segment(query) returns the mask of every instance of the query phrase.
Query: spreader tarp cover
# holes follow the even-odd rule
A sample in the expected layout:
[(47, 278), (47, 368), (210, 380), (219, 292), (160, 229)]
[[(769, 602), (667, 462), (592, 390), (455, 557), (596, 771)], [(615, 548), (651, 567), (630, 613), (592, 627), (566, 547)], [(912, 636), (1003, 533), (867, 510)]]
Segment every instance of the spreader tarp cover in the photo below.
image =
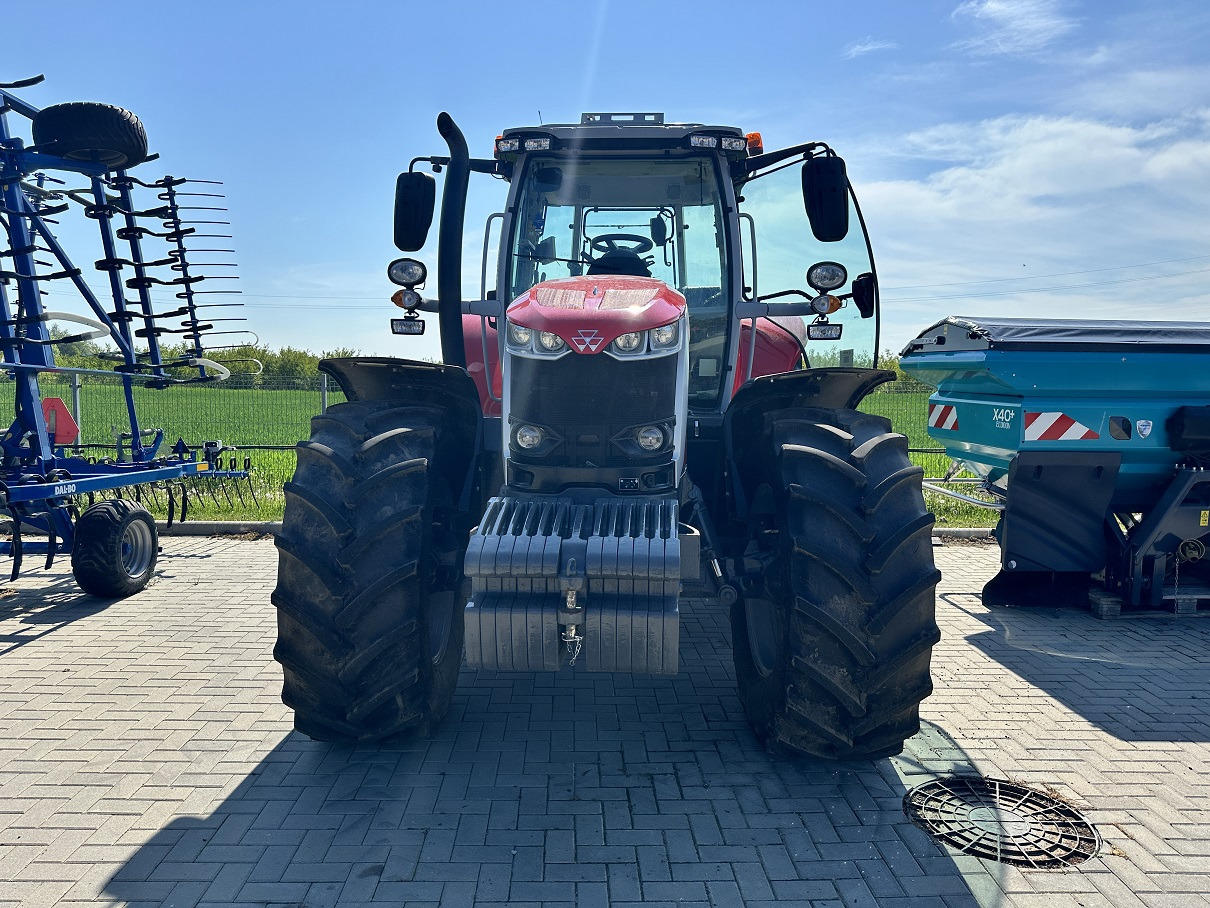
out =
[(921, 340), (933, 345), (939, 336), (945, 335), (944, 346), (950, 349), (988, 349), (1096, 351), (1127, 348), (1157, 352), (1181, 350), (1210, 352), (1210, 322), (1187, 323), (1163, 321), (1121, 320), (1082, 320), (950, 316), (926, 329), (903, 350), (904, 355), (922, 349)]

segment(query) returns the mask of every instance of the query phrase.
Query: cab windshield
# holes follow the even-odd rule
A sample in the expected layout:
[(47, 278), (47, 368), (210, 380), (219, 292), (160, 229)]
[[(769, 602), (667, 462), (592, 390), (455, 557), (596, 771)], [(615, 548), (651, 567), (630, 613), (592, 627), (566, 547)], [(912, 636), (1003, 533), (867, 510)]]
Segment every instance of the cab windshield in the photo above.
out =
[(669, 284), (686, 298), (689, 308), (691, 356), (690, 399), (695, 405), (716, 401), (721, 390), (723, 347), (726, 338), (728, 301), (724, 291), (728, 286), (725, 224), (714, 161), (700, 158), (656, 159), (619, 158), (575, 161), (533, 160), (527, 168), (518, 192), (518, 205), (508, 267), (509, 299), (514, 299), (542, 280), (585, 275), (627, 274), (652, 277)]

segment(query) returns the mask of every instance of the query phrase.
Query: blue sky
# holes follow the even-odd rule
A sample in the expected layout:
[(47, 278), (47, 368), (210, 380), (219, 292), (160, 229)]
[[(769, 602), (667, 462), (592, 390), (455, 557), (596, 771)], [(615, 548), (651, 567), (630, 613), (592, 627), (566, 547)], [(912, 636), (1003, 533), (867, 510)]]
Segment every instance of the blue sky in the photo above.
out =
[[(45, 72), (46, 82), (21, 94), (34, 105), (88, 99), (121, 105), (139, 114), (161, 159), (139, 169), (146, 179), (166, 173), (225, 180), (249, 323), (264, 342), (322, 351), (342, 345), (384, 355), (434, 356), (435, 330), (422, 343), (390, 336), (391, 211), (394, 177), (414, 156), (443, 153), (433, 121), (445, 109), (460, 123), (475, 155), (490, 155), (492, 140), (504, 127), (577, 120), (583, 110), (662, 110), (673, 120), (733, 125), (763, 133), (767, 149), (813, 139), (827, 141), (845, 157), (870, 226), (883, 289), (884, 348), (895, 349), (945, 314), (1210, 320), (1210, 6), (1202, 0), (912, 0), (830, 2), (662, 3), (598, 0), (524, 3), (214, 2), (203, 4), (66, 0), (25, 39), (9, 34), (0, 82)], [(466, 246), (477, 262), (483, 220), (503, 202), (501, 182), (473, 179)]]

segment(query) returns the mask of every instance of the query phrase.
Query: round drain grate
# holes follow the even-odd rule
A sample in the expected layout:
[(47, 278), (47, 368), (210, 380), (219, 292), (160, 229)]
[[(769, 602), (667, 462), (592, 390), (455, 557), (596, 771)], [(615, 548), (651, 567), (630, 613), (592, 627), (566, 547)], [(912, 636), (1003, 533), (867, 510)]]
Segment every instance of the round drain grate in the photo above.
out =
[(1096, 854), (1100, 846), (1100, 837), (1092, 825), (1069, 805), (1016, 783), (977, 776), (957, 776), (930, 781), (914, 788), (904, 796), (903, 807), (908, 817), (935, 838), (966, 853), (1008, 864), (1038, 868), (1070, 866), (1084, 861)]

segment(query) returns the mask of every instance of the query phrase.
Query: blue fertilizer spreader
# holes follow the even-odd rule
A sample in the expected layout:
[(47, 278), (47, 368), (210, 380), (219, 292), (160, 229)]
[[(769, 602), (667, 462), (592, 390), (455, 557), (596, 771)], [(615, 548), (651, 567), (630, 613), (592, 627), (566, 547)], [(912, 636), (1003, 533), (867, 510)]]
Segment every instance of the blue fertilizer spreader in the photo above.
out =
[[(1002, 552), (1001, 572), (983, 589), (988, 604), (1056, 603), (1092, 593), (1094, 611), (1106, 617), (1122, 607), (1173, 605), (1182, 614), (1210, 604), (1210, 441), (1210, 323), (949, 317), (920, 333), (901, 354), (903, 370), (938, 389), (929, 399), (929, 433), (954, 460), (978, 476), (1000, 514), (996, 533)], [(972, 499), (935, 485), (932, 490)]]

